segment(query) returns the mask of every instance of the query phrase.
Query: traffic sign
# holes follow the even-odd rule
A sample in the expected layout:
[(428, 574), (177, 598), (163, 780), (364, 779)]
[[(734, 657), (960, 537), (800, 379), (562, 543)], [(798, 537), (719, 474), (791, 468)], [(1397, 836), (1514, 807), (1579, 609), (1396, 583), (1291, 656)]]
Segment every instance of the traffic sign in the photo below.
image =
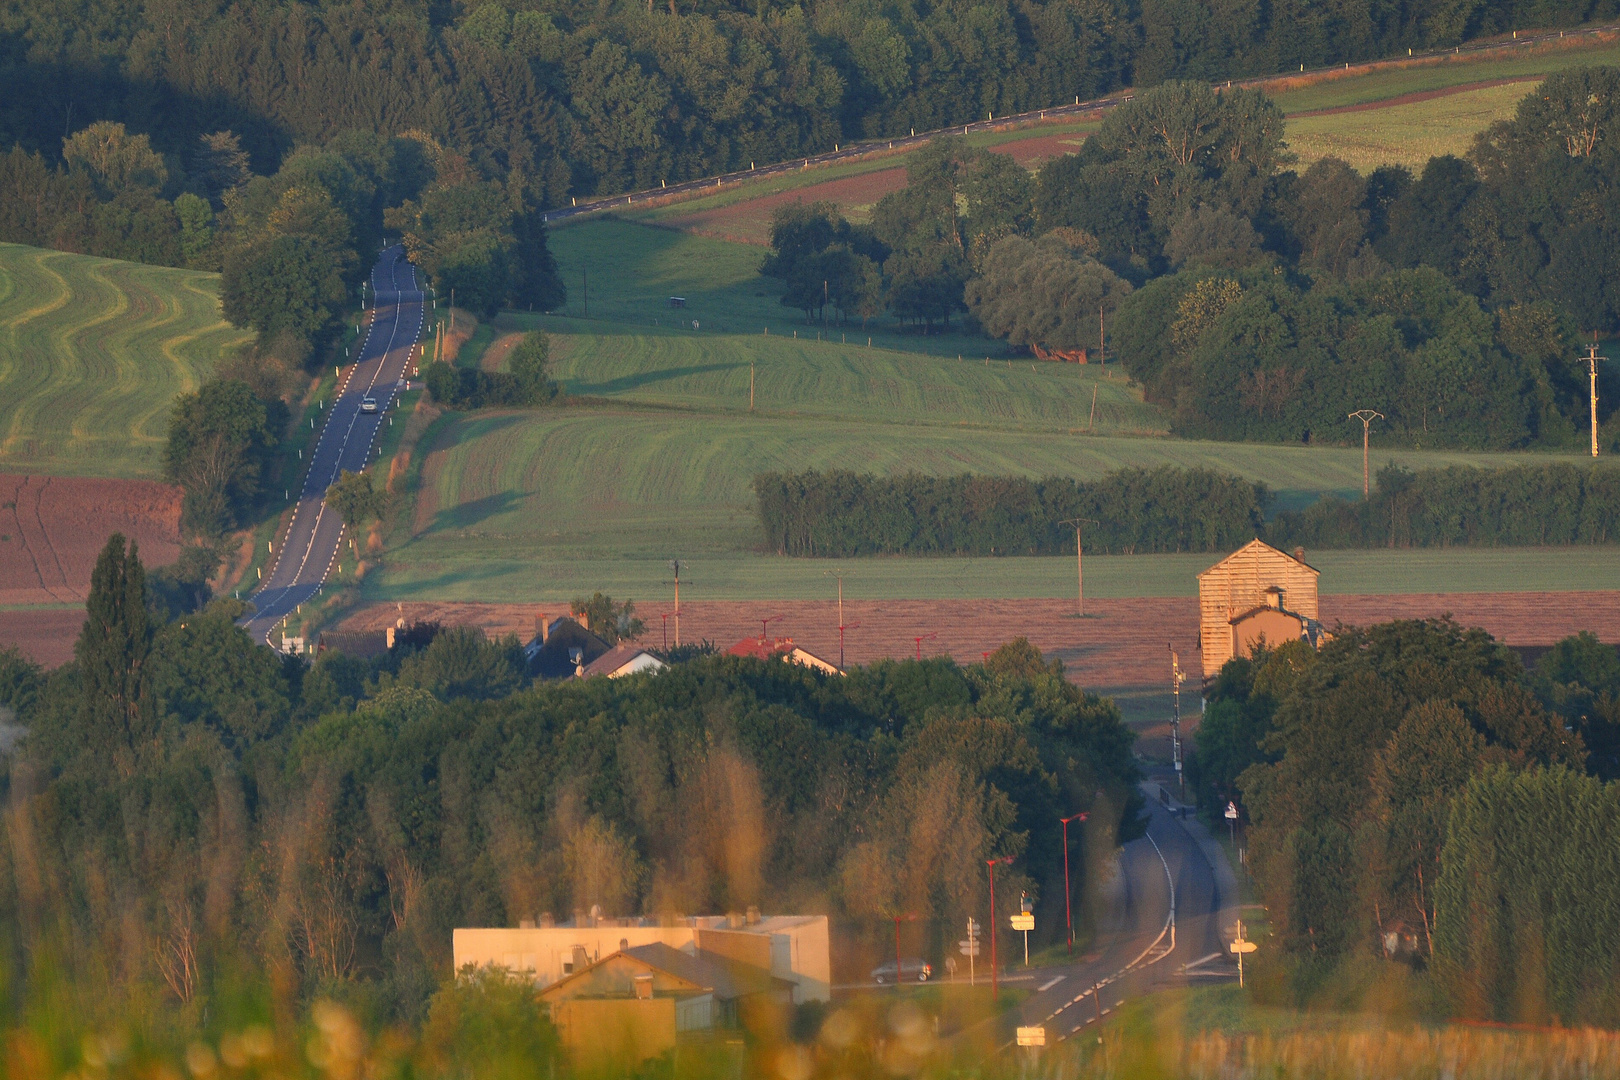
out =
[(970, 957), (977, 957), (980, 953), (980, 946), (977, 941), (959, 940), (959, 951), (962, 955)]
[(1033, 931), (1035, 922), (1033, 914), (1025, 913), (1015, 914), (1010, 917), (1011, 928), (1015, 931)]
[(1018, 1026), (1017, 1031), (1017, 1045), (1021, 1046), (1042, 1047), (1046, 1046), (1046, 1032), (1044, 1026)]
[(1229, 801), (1228, 806), (1225, 811), (1224, 816), (1228, 819), (1235, 820), (1240, 816), (1234, 802)]

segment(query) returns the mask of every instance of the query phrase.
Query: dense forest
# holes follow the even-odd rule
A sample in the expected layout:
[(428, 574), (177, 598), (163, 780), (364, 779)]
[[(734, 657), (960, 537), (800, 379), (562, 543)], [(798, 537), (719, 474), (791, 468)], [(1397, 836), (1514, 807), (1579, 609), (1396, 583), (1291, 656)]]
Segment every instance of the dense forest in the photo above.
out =
[(1258, 536), (1279, 547), (1342, 548), (1610, 544), (1620, 537), (1620, 469), (1557, 463), (1490, 469), (1455, 466), (1414, 472), (1391, 464), (1378, 472), (1376, 489), (1354, 503), (1330, 494), (1304, 509), (1269, 514), (1273, 496), (1266, 486), (1203, 469), (1119, 469), (1091, 482), (1055, 477), (901, 475), (885, 477), (844, 471), (759, 474), (753, 481), (765, 550), (792, 556), (850, 557), (886, 554), (982, 556), (1074, 554), (1079, 521), (1085, 550), (1098, 554), (1229, 551)]
[[(367, 1001), (379, 1018), (417, 1023), (450, 973), (451, 930), (600, 906), (611, 915), (725, 912), (760, 904), (769, 911), (830, 913), (854, 948), (900, 910), (925, 916), (930, 955), (940, 955), (964, 917), (986, 905), (984, 857), (1014, 856), (1001, 880), (1038, 898), (1043, 927), (1063, 927), (1061, 815), (1090, 811), (1086, 830), (1072, 833), (1078, 919), (1090, 920), (1093, 873), (1141, 808), (1131, 736), (1113, 703), (1082, 691), (1022, 639), (965, 668), (947, 658), (874, 664), (837, 678), (785, 663), (686, 652), (656, 678), (533, 681), (516, 639), (489, 640), (477, 629), (411, 626), (373, 663), (327, 651), (312, 664), (255, 645), (235, 623), (243, 605), (224, 597), (203, 611), (170, 620), (155, 603), (137, 552), (115, 536), (99, 559), (75, 661), (48, 673), (0, 650), (0, 719), (27, 729), (21, 747), (0, 757), (7, 830), (0, 830), (0, 985), (48, 987), (53, 973), (95, 984), (98, 958), (115, 951), (110, 1005), (151, 998), (198, 1012), (238, 991), (232, 979), (267, 975), (291, 993)], [(620, 614), (634, 633), (633, 610), (599, 595), (575, 606)]]
[[(1233, 799), (1245, 809), (1250, 864), (1277, 948), (1258, 958), (1261, 992), (1301, 1001), (1435, 994), (1451, 1012), (1484, 1020), (1611, 1025), (1620, 1022), (1615, 980), (1620, 942), (1605, 913), (1620, 902), (1620, 866), (1613, 841), (1620, 823), (1620, 654), (1588, 633), (1560, 641), (1527, 673), (1513, 653), (1447, 620), (1340, 629), (1319, 653), (1298, 642), (1227, 662), (1211, 689), (1188, 774), (1201, 805), (1217, 815)], [(1424, 985), (1392, 983), (1380, 957), (1433, 980)]]
[[(761, 271), (783, 281), (782, 302), (817, 317), (828, 302), (842, 320), (885, 312), (927, 331), (954, 318), (1045, 358), (1118, 360), (1180, 435), (1215, 439), (1344, 443), (1358, 433), (1346, 414), (1367, 407), (1383, 413), (1375, 434), (1383, 444), (1488, 448), (1582, 446), (1589, 412), (1580, 346), (1592, 335), (1620, 332), (1620, 273), (1612, 181), (1620, 161), (1620, 68), (1584, 68), (1551, 76), (1507, 119), (1482, 132), (1466, 158), (1433, 157), (1418, 174), (1392, 165), (1363, 176), (1332, 157), (1294, 170), (1280, 109), (1260, 91), (1174, 81), (1140, 93), (1111, 112), (1076, 154), (1050, 161), (1033, 179), (1004, 156), (943, 137), (908, 159), (908, 186), (879, 200), (867, 225), (851, 225), (830, 205), (784, 206), (773, 223), (773, 249)], [(1620, 376), (1605, 367), (1600, 395), (1604, 446), (1620, 444), (1620, 423), (1612, 420)]]

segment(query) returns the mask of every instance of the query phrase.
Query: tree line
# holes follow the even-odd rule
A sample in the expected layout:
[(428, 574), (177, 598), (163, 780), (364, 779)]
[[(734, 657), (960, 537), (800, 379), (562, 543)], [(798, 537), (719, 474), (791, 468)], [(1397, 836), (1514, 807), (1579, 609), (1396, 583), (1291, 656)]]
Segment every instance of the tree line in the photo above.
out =
[(1219, 551), (1238, 547), (1264, 530), (1265, 486), (1206, 470), (1165, 467), (1120, 469), (1096, 481), (962, 475), (938, 478), (915, 473), (884, 477), (841, 470), (759, 474), (753, 482), (766, 549), (788, 556), (846, 557), (881, 554), (946, 555), (1032, 555), (1074, 553), (1078, 520), (1087, 551), (1127, 554), (1181, 551)]
[(789, 556), (847, 557), (882, 554), (939, 555), (1052, 555), (1075, 553), (1076, 522), (1085, 548), (1099, 554), (1227, 551), (1258, 536), (1279, 547), (1342, 548), (1609, 544), (1620, 535), (1620, 468), (1548, 463), (1489, 469), (1460, 466), (1413, 471), (1392, 464), (1377, 473), (1377, 487), (1366, 500), (1349, 501), (1330, 493), (1303, 509), (1267, 514), (1274, 495), (1266, 486), (1208, 470), (1171, 467), (1118, 469), (1097, 480), (962, 475), (939, 478), (915, 473), (886, 477), (841, 470), (758, 474), (753, 483), (765, 549)]
[(445, 3), (399, 0), (357, 8), (330, 0), (290, 7), (256, 0), (183, 10), (130, 10), (112, 1), (31, 0), (10, 10), (0, 54), (0, 128), (5, 140), (54, 160), (61, 136), (99, 119), (152, 135), (160, 154), (186, 156), (198, 135), (227, 128), (240, 134), (256, 171), (268, 173), (297, 145), (324, 145), (345, 131), (422, 132), (471, 159), (485, 175), (523, 175), (547, 205), (561, 205), (568, 196), (631, 190), (829, 150), (837, 143), (932, 129), (1178, 78), (1219, 80), (1405, 53), (1533, 26), (1569, 26), (1608, 15), (1609, 1), (1486, 0), (1461, 7), (1438, 0), (1421, 0), (1398, 7), (1357, 0), (1327, 10), (1257, 7), (1217, 9), (1189, 0), (1136, 5), (1049, 0), (853, 9), (841, 4), (735, 3)]
[[(28, 733), (0, 762), (8, 830), (0, 834), (0, 966), (19, 996), (0, 998), (0, 1014), (12, 1018), (62, 978), (77, 981), (74, 1013), (112, 1024), (132, 1002), (160, 1003), (182, 1025), (239, 1005), (244, 987), (273, 986), (296, 1006), (318, 996), (361, 1004), (378, 1025), (421, 1025), (453, 989), (451, 931), (600, 907), (609, 915), (766, 911), (828, 913), (848, 938), (882, 955), (893, 912), (923, 915), (929, 956), (943, 954), (965, 917), (988, 904), (984, 858), (1014, 856), (1001, 881), (1035, 899), (1053, 941), (1064, 927), (1060, 817), (1088, 809), (1089, 825), (1070, 833), (1077, 919), (1091, 926), (1090, 886), (1140, 809), (1130, 734), (1113, 703), (1084, 692), (1021, 640), (966, 668), (947, 659), (878, 663), (832, 677), (795, 665), (687, 651), (656, 677), (535, 682), (516, 638), (489, 639), (474, 627), (405, 626), (388, 652), (370, 661), (325, 651), (311, 662), (257, 646), (235, 623), (245, 606), (227, 597), (175, 620), (157, 608), (138, 551), (115, 536), (99, 558), (74, 661), (49, 672), (0, 650), (0, 711)], [(599, 594), (575, 603), (606, 631), (639, 632), (632, 607)], [(120, 941), (120, 964), (104, 969), (104, 942)]]
[[(851, 225), (830, 205), (780, 207), (763, 273), (783, 280), (782, 302), (817, 318), (889, 315), (929, 331), (954, 320), (1047, 359), (1117, 359), (1180, 435), (1215, 439), (1344, 443), (1355, 434), (1346, 414), (1367, 407), (1383, 413), (1374, 433), (1382, 444), (1503, 448), (1581, 446), (1588, 412), (1580, 355), (1584, 334), (1620, 331), (1606, 192), (1620, 138), (1620, 69), (1593, 66), (1552, 75), (1506, 119), (1481, 134), (1467, 157), (1433, 157), (1417, 175), (1396, 165), (1363, 176), (1336, 158), (1292, 170), (1280, 108), (1261, 91), (1173, 81), (1142, 92), (1112, 111), (1077, 153), (1050, 161), (1033, 179), (1006, 157), (944, 137), (908, 159), (908, 185), (878, 201), (867, 224)], [(1606, 370), (1601, 402), (1612, 398), (1620, 376)], [(1620, 438), (1605, 402), (1605, 445)]]
[(1601, 914), (1620, 903), (1615, 854), (1620, 817), (1620, 652), (1586, 632), (1560, 642), (1530, 670), (1481, 631), (1435, 620), (1341, 629), (1318, 653), (1298, 641), (1228, 661), (1211, 687), (1187, 772), (1201, 806), (1214, 816), (1236, 801), (1248, 823), (1249, 863), (1272, 929), (1269, 948), (1256, 955), (1258, 992), (1279, 1001), (1363, 1001), (1408, 994), (1447, 1014), (1493, 1021), (1612, 1025), (1620, 1019), (1616, 980), (1620, 940)]

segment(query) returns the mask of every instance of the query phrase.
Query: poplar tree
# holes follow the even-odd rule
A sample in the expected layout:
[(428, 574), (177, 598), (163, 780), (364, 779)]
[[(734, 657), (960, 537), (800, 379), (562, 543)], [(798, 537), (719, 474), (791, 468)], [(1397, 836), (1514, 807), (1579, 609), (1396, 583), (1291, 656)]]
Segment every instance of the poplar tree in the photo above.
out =
[(127, 544), (122, 533), (113, 533), (97, 559), (86, 607), (88, 616), (74, 650), (81, 669), (80, 727), (82, 736), (94, 746), (111, 740), (132, 751), (153, 732), (155, 711), (148, 663), (154, 635), (147, 604), (146, 576), (134, 540)]

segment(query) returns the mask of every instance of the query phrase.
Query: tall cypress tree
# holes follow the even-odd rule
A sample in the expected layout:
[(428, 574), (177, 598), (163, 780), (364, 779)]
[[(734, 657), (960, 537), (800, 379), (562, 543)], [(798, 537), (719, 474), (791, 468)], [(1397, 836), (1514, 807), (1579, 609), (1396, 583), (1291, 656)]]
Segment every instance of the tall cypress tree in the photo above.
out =
[(83, 674), (80, 713), (81, 734), (93, 745), (113, 740), (131, 750), (149, 736), (154, 713), (149, 658), (154, 634), (148, 613), (145, 571), (139, 559), (137, 545), (130, 540), (126, 554), (124, 535), (113, 533), (98, 558), (87, 603), (87, 620), (74, 649)]

